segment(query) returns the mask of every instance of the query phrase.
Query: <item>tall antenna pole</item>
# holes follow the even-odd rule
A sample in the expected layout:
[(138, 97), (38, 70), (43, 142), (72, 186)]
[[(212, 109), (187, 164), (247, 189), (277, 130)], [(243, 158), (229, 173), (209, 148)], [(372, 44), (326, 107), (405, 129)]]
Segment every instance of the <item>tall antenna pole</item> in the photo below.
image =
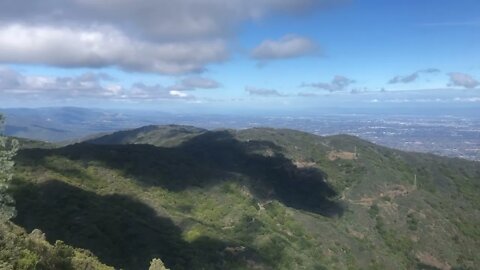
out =
[(415, 173), (414, 175), (414, 188), (416, 191), (417, 187), (417, 177)]

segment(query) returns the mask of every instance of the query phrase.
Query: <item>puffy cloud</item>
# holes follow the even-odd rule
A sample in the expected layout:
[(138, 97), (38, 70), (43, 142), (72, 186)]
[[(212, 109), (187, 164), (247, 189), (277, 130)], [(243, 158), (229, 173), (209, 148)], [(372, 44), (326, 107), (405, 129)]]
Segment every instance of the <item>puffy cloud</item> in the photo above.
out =
[(416, 81), (422, 73), (428, 74), (441, 72), (439, 71), (441, 70), (434, 68), (426, 68), (428, 69), (424, 69), (416, 71), (411, 74), (403, 76), (402, 75), (398, 75), (394, 77), (388, 81), (389, 84), (406, 83), (410, 83)]
[[(50, 95), (54, 95), (58, 96), (66, 94), (73, 96), (82, 95), (86, 96), (100, 94), (97, 92), (101, 87), (100, 83), (104, 75), (93, 73), (86, 73), (77, 77), (56, 77), (34, 76), (25, 76), (13, 70), (5, 68), (2, 68), (0, 72), (0, 91), (6, 94), (35, 94), (44, 93)], [(65, 89), (69, 93), (63, 93)]]
[(284, 96), (277, 91), (278, 90), (261, 88), (251, 87), (247, 87), (246, 86), (245, 91), (249, 93), (249, 95), (259, 96), (270, 97), (279, 97)]
[(311, 87), (323, 90), (326, 90), (331, 92), (340, 91), (346, 90), (347, 87), (352, 84), (356, 82), (355, 81), (344, 76), (338, 75), (336, 75), (332, 80), (330, 83), (321, 83), (323, 82), (317, 83), (313, 83), (305, 84), (305, 83), (300, 86), (305, 87)]
[(173, 90), (178, 90), (185, 91), (199, 89), (215, 89), (220, 87), (220, 83), (214, 80), (208, 78), (200, 77), (196, 76), (198, 77), (189, 77), (184, 79), (180, 81), (176, 84), (170, 87)]
[(251, 55), (254, 59), (261, 60), (270, 60), (277, 59), (290, 58), (308, 55), (314, 53), (318, 50), (318, 46), (311, 40), (307, 38), (295, 35), (287, 35), (278, 40), (266, 40), (252, 50)]
[(480, 103), (480, 97), (475, 97), (463, 98), (457, 97), (453, 99), (455, 100), (453, 101), (460, 102), (476, 102)]
[(90, 98), (116, 100), (142, 100), (181, 99), (194, 99), (195, 97), (178, 90), (172, 90), (171, 87), (165, 87), (161, 85), (146, 85), (142, 83), (136, 83), (129, 87), (124, 87), (113, 82), (113, 78), (103, 73), (85, 73), (78, 76), (68, 77), (27, 76), (21, 74), (13, 70), (4, 68), (0, 68), (0, 94), (16, 98), (39, 96), (45, 99), (60, 100), (79, 98), (86, 99)]
[(188, 97), (188, 94), (185, 93), (180, 91), (174, 90), (170, 90), (169, 93), (171, 95), (177, 97), (183, 98)]
[(194, 100), (196, 96), (177, 90), (172, 90), (168, 87), (163, 86), (158, 84), (152, 85), (146, 85), (142, 83), (136, 83), (131, 87), (127, 89), (123, 89), (122, 94), (117, 100), (133, 100), (154, 101), (158, 100), (179, 99)]
[(370, 102), (377, 103), (375, 102), (392, 103), (449, 103), (453, 102), (462, 103), (475, 103), (480, 102), (480, 98), (478, 97), (467, 97), (463, 98), (457, 97), (451, 98), (453, 97), (433, 97), (431, 98), (400, 98), (384, 99), (380, 99), (382, 100), (376, 99), (370, 100)]
[(450, 82), (447, 86), (458, 86), (471, 89), (475, 88), (480, 85), (480, 82), (468, 74), (456, 72), (451, 72), (453, 73), (447, 73), (450, 78)]
[(231, 0), (227, 1), (221, 0), (178, 0), (174, 1), (166, 0), (42, 0), (41, 2), (28, 0), (0, 1), (0, 18), (4, 21), (20, 21), (32, 24), (45, 24), (49, 25), (60, 24), (88, 25), (92, 24), (109, 25), (151, 39), (163, 40), (168, 39), (202, 39), (206, 37), (228, 36), (238, 24), (246, 20), (260, 19), (274, 13), (280, 12), (287, 13), (295, 13), (310, 10), (316, 7), (330, 4), (335, 1), (299, 0)]
[(86, 29), (79, 29), (63, 27), (44, 27), (28, 26), (15, 24), (0, 27), (0, 61), (12, 63), (34, 63), (65, 67), (99, 67), (114, 66), (128, 70), (155, 72), (167, 74), (175, 74), (202, 71), (207, 63), (223, 61), (227, 56), (226, 43), (221, 40), (157, 43), (132, 39), (117, 30), (106, 27), (97, 27)]
[(437, 73), (441, 72), (441, 70), (436, 68), (426, 68), (428, 69), (423, 69), (418, 71), (418, 72), (423, 73)]
[(350, 94), (360, 94), (369, 92), (369, 90), (365, 87), (363, 88), (357, 88), (351, 89)]
[[(0, 2), (0, 62), (9, 63), (40, 64), (64, 67), (94, 67), (113, 66), (128, 70), (154, 72), (164, 74), (177, 74), (203, 71), (208, 64), (225, 60), (229, 53), (227, 45), (240, 24), (246, 21), (258, 20), (273, 14), (297, 14), (337, 2), (330, 0), (228, 0), (98, 0), (44, 0), (40, 1), (16, 0)], [(301, 47), (296, 49), (287, 49), (280, 54), (295, 55), (309, 43), (298, 38), (290, 41), (288, 47)]]
[(390, 84), (403, 83), (409, 83), (415, 81), (418, 77), (419, 76), (417, 72), (411, 74), (406, 76), (402, 76), (398, 75), (391, 79), (390, 79), (388, 83)]

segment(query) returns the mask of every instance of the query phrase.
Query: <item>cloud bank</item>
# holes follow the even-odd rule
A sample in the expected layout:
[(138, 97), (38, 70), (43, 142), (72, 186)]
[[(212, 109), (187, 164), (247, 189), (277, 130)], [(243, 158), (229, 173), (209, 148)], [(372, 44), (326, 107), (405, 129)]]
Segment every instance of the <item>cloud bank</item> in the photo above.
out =
[(215, 81), (211, 79), (200, 77), (190, 77), (182, 80), (173, 85), (165, 86), (159, 84), (149, 85), (142, 83), (135, 83), (128, 87), (117, 84), (115, 80), (106, 74), (89, 72), (76, 76), (67, 77), (27, 76), (7, 68), (0, 68), (0, 94), (17, 98), (28, 97), (41, 97), (45, 99), (60, 100), (66, 100), (80, 98), (104, 99), (122, 101), (133, 101), (137, 100), (150, 101), (169, 99), (195, 99), (194, 95), (184, 92), (200, 89), (209, 89), (218, 88), (219, 84)]
[(426, 68), (428, 69), (424, 69), (416, 71), (411, 74), (403, 76), (402, 75), (398, 75), (389, 80), (388, 83), (391, 84), (404, 83), (404, 84), (413, 82), (417, 80), (421, 74), (425, 74), (438, 73), (440, 72), (440, 70), (435, 68)]
[(475, 88), (480, 85), (480, 82), (468, 74), (457, 72), (451, 72), (453, 73), (448, 73), (449, 78), (450, 76), (450, 81), (448, 85), (449, 86), (456, 86), (471, 89)]
[(112, 66), (131, 71), (152, 72), (166, 74), (177, 74), (193, 72), (201, 72), (206, 64), (225, 60), (228, 54), (225, 42), (221, 40), (170, 42), (157, 43), (132, 39), (117, 30), (106, 27), (94, 27), (86, 29), (61, 27), (27, 26), (17, 24), (0, 27), (0, 61), (11, 63), (36, 63), (62, 67), (87, 67), (91, 68)]
[[(0, 62), (7, 63), (34, 64), (43, 64), (62, 67), (115, 67), (129, 71), (152, 72), (162, 74), (184, 74), (204, 71), (208, 64), (225, 61), (229, 54), (229, 43), (241, 23), (246, 21), (259, 20), (273, 14), (300, 14), (335, 1), (329, 0), (320, 1), (312, 0), (186, 0), (45, 0), (39, 1), (18, 0), (0, 2)], [(290, 46), (305, 46), (305, 40), (289, 40)], [(280, 54), (296, 54), (295, 49), (284, 49)]]
[(261, 88), (252, 87), (246, 87), (245, 90), (250, 95), (254, 96), (273, 97), (279, 97), (284, 96), (277, 91), (278, 90)]
[(196, 76), (194, 77), (189, 77), (182, 80), (178, 82), (174, 85), (169, 88), (171, 88), (175, 90), (188, 91), (198, 89), (215, 89), (220, 87), (220, 85), (217, 81), (207, 78)]
[(311, 87), (316, 88), (322, 90), (326, 90), (331, 92), (342, 91), (346, 90), (347, 87), (352, 84), (356, 82), (355, 81), (344, 76), (338, 75), (336, 75), (332, 80), (330, 83), (322, 83), (324, 82), (316, 83), (305, 83), (300, 86), (303, 87)]
[(263, 61), (270, 60), (290, 58), (304, 56), (313, 54), (318, 51), (318, 47), (315, 42), (305, 37), (294, 35), (287, 35), (277, 40), (266, 40), (252, 50), (251, 55), (254, 59)]

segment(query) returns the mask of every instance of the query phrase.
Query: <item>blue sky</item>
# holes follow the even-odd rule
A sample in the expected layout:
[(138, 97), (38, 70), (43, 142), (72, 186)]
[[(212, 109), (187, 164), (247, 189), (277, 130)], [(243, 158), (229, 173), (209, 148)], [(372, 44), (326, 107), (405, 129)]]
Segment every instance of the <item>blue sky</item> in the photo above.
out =
[(31, 4), (26, 1), (0, 3), (0, 79), (0, 107), (71, 106), (143, 108), (189, 112), (210, 111), (221, 112), (250, 110), (310, 110), (315, 107), (336, 106), (353, 106), (360, 101), (366, 104), (395, 102), (400, 103), (424, 102), (476, 106), (480, 103), (480, 2), (472, 0), (450, 1), (378, 0), (336, 1), (302, 0), (254, 1), (184, 0), (178, 1), (124, 0), (118, 5), (109, 5), (109, 0), (48, 0), (42, 5)]

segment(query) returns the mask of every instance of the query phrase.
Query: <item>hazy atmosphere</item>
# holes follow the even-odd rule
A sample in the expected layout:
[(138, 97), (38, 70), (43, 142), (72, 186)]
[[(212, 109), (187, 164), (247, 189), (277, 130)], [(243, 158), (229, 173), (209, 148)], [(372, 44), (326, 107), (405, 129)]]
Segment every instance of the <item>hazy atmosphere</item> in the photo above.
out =
[(383, 104), (394, 105), (413, 103), (419, 106), (478, 106), (480, 102), (479, 88), (480, 70), (480, 32), (479, 2), (474, 0), (404, 1), (292, 0), (262, 1), (161, 1), (149, 0), (133, 1), (50, 0), (46, 1), (1, 1), (0, 6), (0, 106), (6, 107), (80, 106), (84, 107), (153, 109), (174, 112), (228, 112), (246, 109), (276, 111), (287, 109), (298, 112), (336, 106), (353, 107)]

